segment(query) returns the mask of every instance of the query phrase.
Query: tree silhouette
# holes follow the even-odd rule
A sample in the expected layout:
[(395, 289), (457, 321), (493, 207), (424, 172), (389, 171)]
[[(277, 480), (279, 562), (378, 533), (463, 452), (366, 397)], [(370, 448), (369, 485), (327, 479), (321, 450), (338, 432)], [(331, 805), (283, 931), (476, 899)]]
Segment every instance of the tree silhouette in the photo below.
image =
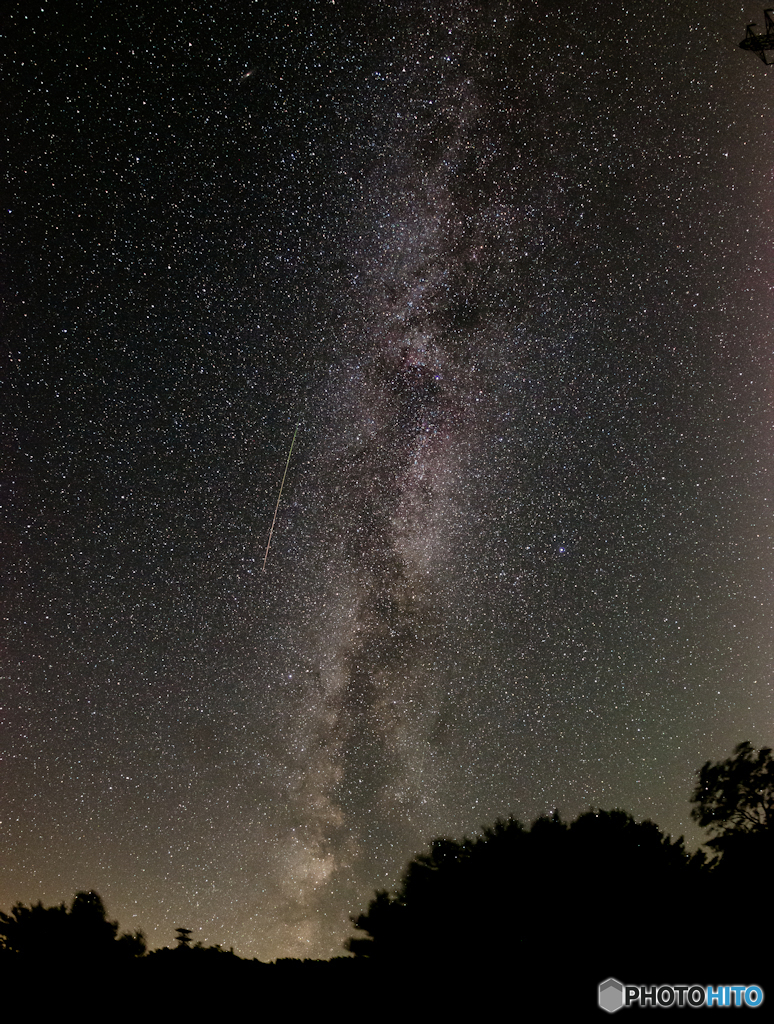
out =
[(68, 915), (64, 902), (60, 906), (45, 907), (39, 902), (29, 907), (17, 902), (10, 914), (0, 913), (0, 948), (6, 953), (33, 958), (46, 958), (65, 947), (69, 936)]
[(720, 852), (730, 847), (738, 835), (764, 834), (774, 823), (774, 759), (771, 748), (762, 748), (756, 755), (749, 741), (744, 741), (736, 747), (731, 758), (714, 764), (708, 760), (699, 771), (699, 781), (691, 800), (694, 805), (691, 815), (700, 825), (709, 829), (715, 836), (706, 844)]
[(121, 963), (143, 955), (146, 949), (144, 938), (140, 932), (118, 934), (118, 923), (108, 920), (103, 902), (96, 892), (81, 892), (76, 894), (69, 913), (63, 903), (58, 906), (44, 907), (41, 902), (28, 907), (20, 903), (15, 905), (10, 914), (0, 913), (0, 948), (7, 954), (13, 955), (26, 963), (36, 962), (65, 964), (77, 961)]
[(429, 852), (412, 860), (396, 893), (377, 892), (367, 911), (352, 920), (361, 935), (350, 939), (346, 947), (357, 956), (393, 965), (400, 962), (460, 964), (460, 968), (529, 973), (561, 963), (564, 969), (622, 970), (628, 964), (640, 970), (658, 954), (665, 961), (687, 934), (664, 934), (662, 918), (652, 915), (651, 907), (675, 905), (698, 896), (704, 882), (703, 857), (690, 858), (681, 839), (673, 842), (651, 822), (636, 823), (625, 811), (589, 811), (568, 826), (557, 815), (537, 820), (529, 831), (516, 820), (500, 821), (478, 840), (435, 840)]
[[(774, 760), (771, 749), (763, 748), (756, 752), (746, 740), (736, 746), (731, 757), (718, 763), (706, 762), (698, 772), (698, 783), (692, 797), (692, 817), (712, 834), (706, 844), (715, 855), (712, 861), (704, 905), (711, 914), (714, 934), (720, 941), (717, 948), (723, 951), (723, 969), (768, 978), (771, 972), (771, 960), (768, 942), (750, 941), (774, 912), (774, 896), (770, 886), (771, 866), (774, 861)], [(754, 907), (754, 915), (742, 910), (743, 901)], [(752, 926), (746, 936), (744, 925)]]

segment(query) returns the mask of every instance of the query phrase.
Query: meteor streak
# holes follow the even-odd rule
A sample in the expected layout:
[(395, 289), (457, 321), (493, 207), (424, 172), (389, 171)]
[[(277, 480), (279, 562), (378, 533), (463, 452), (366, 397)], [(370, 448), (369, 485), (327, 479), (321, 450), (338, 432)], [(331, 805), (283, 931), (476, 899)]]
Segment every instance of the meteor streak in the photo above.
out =
[(294, 433), (287, 459), (282, 479), (277, 501), (266, 548), (263, 565), (263, 571), (265, 571), (271, 541), (275, 525), (283, 488), (289, 465), (299, 425), (297, 423)]

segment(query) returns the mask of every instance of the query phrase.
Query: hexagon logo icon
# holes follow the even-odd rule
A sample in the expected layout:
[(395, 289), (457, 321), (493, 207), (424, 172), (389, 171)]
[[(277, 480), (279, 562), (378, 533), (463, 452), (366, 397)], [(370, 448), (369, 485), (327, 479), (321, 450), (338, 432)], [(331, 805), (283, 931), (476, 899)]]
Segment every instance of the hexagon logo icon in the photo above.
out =
[(624, 1004), (623, 986), (617, 979), (609, 978), (599, 984), (598, 995), (598, 1006), (607, 1012), (613, 1013), (620, 1009)]

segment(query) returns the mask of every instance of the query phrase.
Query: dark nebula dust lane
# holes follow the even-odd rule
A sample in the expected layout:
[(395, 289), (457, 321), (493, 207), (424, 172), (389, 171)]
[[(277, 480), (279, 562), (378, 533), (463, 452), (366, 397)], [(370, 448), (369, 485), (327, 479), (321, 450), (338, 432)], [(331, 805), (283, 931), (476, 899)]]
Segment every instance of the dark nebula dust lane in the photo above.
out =
[(771, 72), (735, 47), (753, 12), (726, 0), (713, 11), (687, 1), (659, 11), (583, 3), (561, 13), (543, 3), (315, 3), (188, 10), (131, 2), (118, 20), (77, 5), (66, 30), (44, 0), (36, 14), (11, 12), (4, 30), (9, 166), (4, 179), (4, 391), (2, 657), (1, 907), (97, 889), (112, 915), (161, 946), (182, 923), (201, 938), (259, 958), (335, 956), (375, 889), (394, 887), (408, 859), (436, 836), (469, 833), (502, 817), (619, 806), (698, 842), (688, 815), (694, 770), (742, 740), (771, 744), (771, 241), (766, 206), (774, 149), (767, 130)]

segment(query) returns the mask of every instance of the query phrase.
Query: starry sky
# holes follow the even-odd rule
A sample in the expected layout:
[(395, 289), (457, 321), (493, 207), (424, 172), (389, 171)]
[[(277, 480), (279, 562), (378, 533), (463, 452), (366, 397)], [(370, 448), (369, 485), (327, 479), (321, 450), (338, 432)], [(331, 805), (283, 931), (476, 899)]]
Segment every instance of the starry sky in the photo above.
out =
[[(526, 822), (556, 808), (569, 819), (591, 806), (621, 807), (697, 844), (688, 801), (701, 763), (728, 756), (736, 743), (774, 744), (772, 709), (772, 254), (770, 216), (774, 135), (769, 129), (774, 73), (737, 44), (761, 9), (729, 0), (648, 5), (581, 1), (563, 9), (540, 0), (256, 3), (38, 3), (9, 4), (2, 16), (2, 350), (0, 519), (0, 908), (95, 888), (124, 928), (142, 928), (153, 946), (171, 942), (177, 925), (252, 958), (335, 956), (375, 889), (395, 886), (408, 859), (439, 834), (458, 838), (511, 813)], [(265, 569), (262, 561), (294, 430), (298, 429)]]

